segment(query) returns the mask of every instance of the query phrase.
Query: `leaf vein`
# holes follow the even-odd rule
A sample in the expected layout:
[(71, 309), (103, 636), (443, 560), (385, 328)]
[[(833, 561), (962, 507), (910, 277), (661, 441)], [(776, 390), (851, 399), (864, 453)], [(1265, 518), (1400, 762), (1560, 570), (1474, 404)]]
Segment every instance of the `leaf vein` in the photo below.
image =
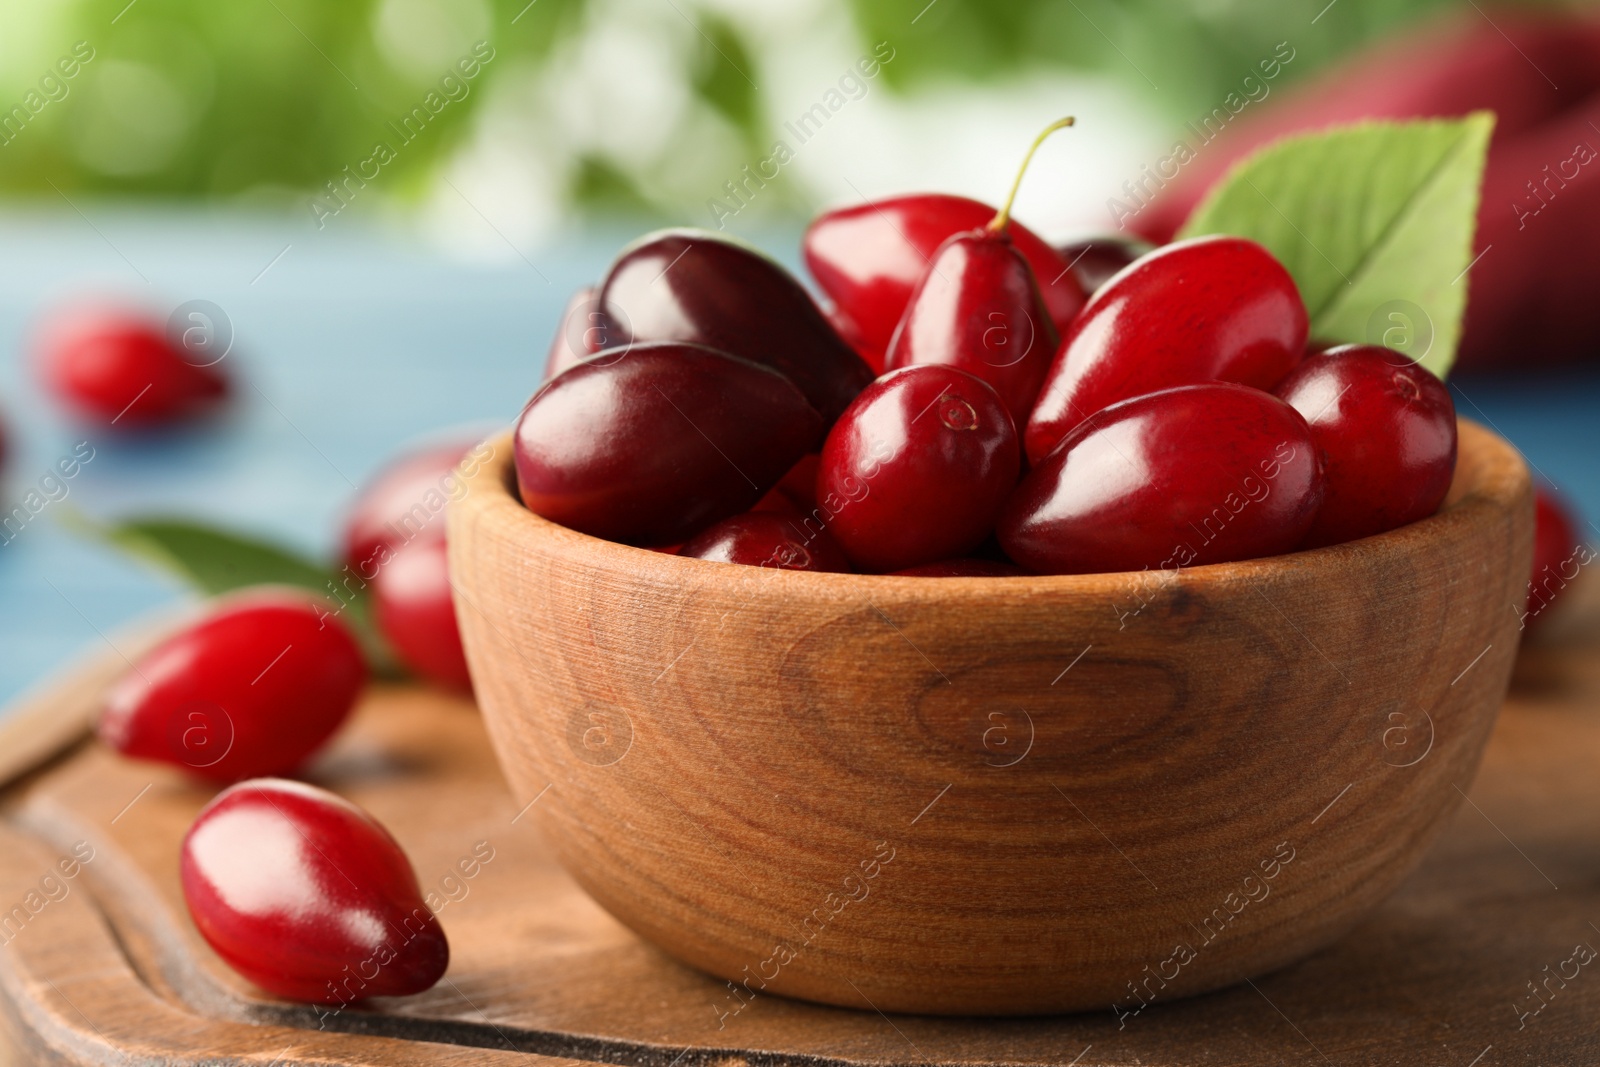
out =
[[(1368, 245), (1350, 271), (1347, 290), (1355, 285), (1394, 240), (1421, 199), (1433, 190), (1436, 183), (1458, 156), (1469, 139), (1466, 130), (1462, 130), (1446, 151), (1442, 153), (1423, 181), (1419, 182), (1380, 230), (1377, 239)], [(1343, 294), (1339, 289), (1333, 289), (1322, 305), (1309, 315), (1313, 322), (1318, 321), (1338, 305)]]

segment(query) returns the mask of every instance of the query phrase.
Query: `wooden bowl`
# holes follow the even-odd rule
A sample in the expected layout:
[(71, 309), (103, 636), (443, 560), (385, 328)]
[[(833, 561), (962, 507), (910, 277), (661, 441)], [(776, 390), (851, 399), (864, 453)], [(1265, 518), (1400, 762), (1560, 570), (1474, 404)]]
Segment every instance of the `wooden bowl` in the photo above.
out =
[(1436, 517), (1360, 542), (1268, 559), (1163, 572), (1015, 578), (918, 578), (800, 573), (689, 560), (583, 536), (527, 512), (514, 493), (509, 437), (501, 439), (449, 516), (450, 561), (468, 659), (495, 749), (512, 786), (576, 880), (615, 916), (669, 953), (730, 983), (713, 1011), (723, 1026), (760, 996), (773, 993), (881, 1011), (1003, 1015), (1108, 1008), (1126, 1016), (1149, 1004), (1220, 987), (1295, 961), (1351, 929), (1413, 866), (1470, 781), (1509, 680), (1531, 552), (1530, 480), (1514, 449), (1482, 428), (1463, 421), (1456, 482)]

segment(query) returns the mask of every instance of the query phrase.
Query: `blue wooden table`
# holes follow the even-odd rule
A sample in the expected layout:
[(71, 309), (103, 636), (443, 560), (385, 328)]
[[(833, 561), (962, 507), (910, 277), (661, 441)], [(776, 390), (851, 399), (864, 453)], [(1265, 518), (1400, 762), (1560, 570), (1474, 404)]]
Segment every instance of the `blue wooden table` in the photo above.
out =
[[(80, 204), (77, 211), (0, 213), (0, 405), (11, 431), (12, 455), (3, 479), (6, 509), (81, 441), (95, 450), (60, 502), (51, 504), (0, 550), (0, 702), (92, 646), (104, 644), (131, 617), (185, 594), (177, 584), (69, 534), (58, 520), (68, 506), (102, 517), (156, 511), (188, 514), (274, 537), (311, 552), (330, 552), (342, 509), (358, 487), (402, 444), (418, 435), (463, 424), (488, 428), (509, 423), (536, 384), (549, 338), (570, 290), (597, 277), (627, 232), (595, 233), (537, 251), (509, 249), (504, 266), (457, 263), (420, 244), (350, 225), (319, 231), (271, 219), (194, 213), (129, 213)], [(228, 361), (241, 387), (227, 419), (203, 431), (133, 439), (77, 425), (40, 392), (29, 367), (29, 341), (43, 313), (69, 299), (95, 293), (125, 297), (165, 314), (186, 300), (207, 299), (224, 310), (238, 337)], [(1600, 364), (1593, 370), (1458, 382), (1461, 413), (1492, 425), (1522, 448), (1536, 469), (1570, 495), (1591, 518), (1600, 516)], [(788, 231), (756, 240), (793, 265), (797, 234)]]

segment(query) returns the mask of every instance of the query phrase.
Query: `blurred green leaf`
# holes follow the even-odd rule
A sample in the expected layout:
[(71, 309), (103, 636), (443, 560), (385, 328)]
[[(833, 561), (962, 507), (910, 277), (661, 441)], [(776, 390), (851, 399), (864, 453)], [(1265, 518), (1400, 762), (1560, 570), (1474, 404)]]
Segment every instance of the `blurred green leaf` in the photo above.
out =
[[(247, 194), (264, 201), (298, 205), (374, 154), (375, 144), (386, 140), (397, 154), (378, 179), (386, 193), (400, 197), (418, 187), (405, 176), (429, 171), (459, 142), (495, 79), (520, 60), (541, 58), (574, 29), (587, 0), (494, 0), (489, 4), (444, 2), (435, 9), (455, 16), (464, 36), (425, 62), (407, 62), (384, 45), (386, 10), (402, 6), (377, 0), (279, 0), (241, 5), (182, 0), (79, 0), (53, 16), (57, 23), (31, 58), (0, 72), (0, 112), (9, 109), (81, 41), (93, 54), (64, 84), (65, 95), (47, 104), (3, 150), (0, 189), (57, 194), (81, 189), (115, 193), (214, 197)], [(448, 100), (413, 141), (404, 144), (390, 126), (423, 104), (430, 91)], [(489, 43), (495, 56), (465, 80), (456, 66), (478, 38)], [(440, 86), (446, 75), (465, 81), (467, 91), (451, 98)]]
[[(957, 78), (979, 82), (1030, 68), (1078, 70), (1115, 77), (1154, 107), (1181, 121), (1206, 112), (1237, 87), (1238, 80), (1281, 42), (1288, 42), (1298, 54), (1287, 80), (1298, 80), (1349, 51), (1430, 13), (1466, 5), (1459, 0), (1339, 0), (1333, 14), (1311, 23), (1327, 0), (1308, 7), (1269, 0), (1088, 0), (1036, 0), (984, 5), (938, 0), (848, 0), (858, 26), (869, 41), (888, 40), (898, 45), (901, 58), (884, 71), (888, 83), (904, 91)], [(1505, 0), (1515, 6), (1549, 6), (1550, 0)]]
[(761, 124), (756, 86), (757, 68), (755, 59), (742, 38), (731, 24), (721, 17), (705, 14), (699, 21), (701, 48), (691, 72), (691, 88), (746, 135), (746, 141), (752, 140)]
[[(95, 54), (1, 151), (0, 190), (51, 197), (80, 191), (147, 197), (233, 198), (301, 209), (387, 141), (397, 151), (362, 199), (414, 200), (427, 193), (442, 162), (465, 143), (490, 98), (527, 105), (587, 91), (552, 79), (608, 76), (565, 59), (567, 43), (608, 44), (622, 22), (687, 19), (693, 26), (660, 67), (683, 80), (691, 106), (675, 110), (664, 144), (695, 144), (704, 173), (728, 175), (766, 154), (774, 137), (762, 71), (789, 42), (764, 31), (758, 7), (742, 11), (708, 0), (676, 0), (671, 9), (650, 0), (276, 0), (247, 4), (178, 0), (62, 0), (55, 4), (15, 5), (0, 41), (0, 113), (8, 113), (82, 40)], [(904, 95), (958, 83), (1012, 80), (1042, 71), (1077, 71), (1114, 79), (1177, 125), (1210, 111), (1281, 41), (1296, 49), (1284, 85), (1416, 20), (1452, 6), (1479, 18), (1463, 0), (1340, 0), (1328, 10), (1267, 0), (1020, 0), (986, 5), (950, 0), (825, 0), (817, 19), (852, 18), (864, 52), (884, 40), (898, 56), (882, 73), (883, 85)], [(706, 192), (661, 181), (661, 171), (682, 165), (672, 154), (606, 155), (605, 167), (594, 165), (595, 143), (546, 129), (552, 116), (533, 110), (526, 135), (572, 201), (599, 211), (649, 198), (653, 214), (703, 213)], [(471, 81), (470, 92), (439, 110), (422, 134), (400, 147), (389, 130), (450, 72), (459, 42), (429, 31), (433, 18), (480, 33), (496, 54)], [(804, 208), (804, 186), (787, 182), (762, 199), (761, 211)], [(703, 128), (708, 117), (733, 128), (735, 138), (671, 137)], [(1553, 6), (1560, 0), (1502, 0), (1501, 7)], [(416, 22), (396, 45), (395, 20)], [(405, 56), (405, 40), (432, 57)]]
[(569, 194), (573, 200), (588, 207), (595, 212), (630, 216), (647, 217), (659, 210), (645, 197), (634, 180), (610, 161), (600, 157), (587, 155), (580, 158), (569, 188)]
[(1470, 264), (1483, 169), (1494, 117), (1483, 111), (1460, 120), (1363, 123), (1277, 141), (1237, 164), (1199, 205), (1179, 236), (1225, 233), (1251, 238), (1266, 246), (1293, 274), (1311, 317), (1311, 335), (1322, 340), (1351, 343), (1383, 343), (1415, 357), (1441, 378), (1448, 373), (1456, 352), (1467, 295), (1464, 273)]
[(326, 568), (275, 544), (181, 518), (151, 517), (102, 524), (79, 515), (71, 521), (74, 528), (179, 577), (205, 595), (217, 595), (253, 585), (276, 584), (295, 586), (327, 596), (335, 576)]
[(97, 522), (75, 511), (63, 511), (68, 527), (173, 575), (206, 596), (217, 596), (253, 586), (278, 585), (303, 589), (329, 601), (338, 616), (359, 639), (375, 672), (392, 674), (394, 660), (373, 619), (366, 592), (346, 590), (352, 599), (340, 601), (338, 577), (333, 571), (278, 544), (186, 519), (173, 517), (145, 517), (108, 523)]

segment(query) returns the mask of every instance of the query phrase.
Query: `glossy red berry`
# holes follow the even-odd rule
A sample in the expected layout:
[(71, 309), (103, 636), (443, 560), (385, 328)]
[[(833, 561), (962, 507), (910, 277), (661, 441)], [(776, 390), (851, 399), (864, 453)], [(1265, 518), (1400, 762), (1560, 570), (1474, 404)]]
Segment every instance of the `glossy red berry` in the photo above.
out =
[(807, 527), (798, 517), (771, 512), (753, 512), (721, 520), (682, 546), (679, 556), (789, 570), (846, 572), (852, 569), (843, 551), (825, 530)]
[(447, 564), (447, 546), (443, 540), (417, 540), (396, 550), (380, 570), (372, 583), (374, 614), (380, 630), (403, 664), (417, 675), (445, 687), (470, 693), (472, 684), (457, 622)]
[(388, 465), (362, 490), (347, 514), (342, 538), (344, 562), (363, 580), (371, 581), (396, 549), (415, 540), (443, 541), (445, 534), (445, 511), (449, 501), (464, 490), (457, 467), (474, 459), (480, 462), (488, 457), (490, 446), (473, 438), (454, 437), (407, 452)]
[(258, 778), (224, 790), (204, 807), (182, 842), (179, 874), (187, 908), (200, 934), (229, 966), (263, 989), (292, 1000), (342, 1005), (369, 997), (411, 995), (433, 987), (448, 967), (449, 947), (441, 925), (425, 903), (414, 870), (394, 838), (368, 813), (330, 792), (298, 782)]
[(1542, 621), (1583, 567), (1595, 560), (1595, 552), (1588, 547), (1578, 528), (1578, 522), (1566, 502), (1548, 487), (1541, 486), (1536, 489), (1534, 546), (1530, 580), (1523, 618), (1524, 627), (1529, 628)]
[(1457, 438), (1455, 411), (1449, 392), (1438, 378), (1405, 355), (1378, 345), (1345, 345), (1308, 357), (1280, 384), (1275, 393), (1305, 417), (1322, 456), (1326, 493), (1304, 547), (1337, 544), (1369, 536), (1433, 515), (1450, 487), (1456, 462)]
[(867, 341), (861, 329), (850, 316), (833, 304), (828, 302), (821, 307), (824, 316), (835, 331), (868, 366), (874, 374), (881, 374), (884, 368), (885, 352), (883, 346), (876, 346)]
[(816, 492), (817, 475), (820, 465), (820, 455), (814, 452), (801, 457), (779, 482), (775, 488), (792, 502), (796, 510), (804, 514), (812, 512), (817, 507)]
[(637, 344), (579, 365), (546, 384), (530, 400), (516, 426), (514, 452), (520, 495), (531, 511), (573, 529), (610, 540), (646, 546), (680, 543), (716, 521), (747, 510), (805, 454), (815, 450), (824, 430), (821, 418), (792, 383), (772, 369), (704, 347), (684, 344)]
[(140, 658), (110, 689), (97, 729), (103, 741), (124, 755), (174, 764), (211, 780), (225, 781), (293, 771), (335, 731), (349, 714), (367, 679), (367, 669), (356, 641), (319, 601), (287, 592), (259, 591), (235, 597)]
[(810, 453), (801, 458), (767, 494), (750, 510), (757, 511), (773, 511), (791, 515), (810, 516), (817, 506), (815, 493), (820, 456), (816, 453)]
[(132, 313), (110, 310), (71, 314), (46, 329), (40, 340), (36, 358), (44, 383), (63, 403), (85, 418), (122, 429), (158, 426), (193, 420), (214, 410), (229, 394), (229, 381), (207, 353), (191, 353), (171, 340), (163, 326)]
[(917, 365), (937, 364), (955, 367), (979, 377), (995, 388), (1018, 425), (1024, 426), (1060, 340), (1044, 305), (1031, 270), (1004, 230), (984, 229), (956, 234), (939, 247), (914, 292), (887, 354), (886, 365), (890, 370)]
[(1291, 275), (1266, 250), (1254, 242), (1234, 237), (1204, 237), (1165, 246), (1139, 260), (1092, 296), (1061, 344), (1024, 434), (1028, 459), (1038, 463), (1078, 422), (1111, 404), (1165, 388), (1217, 380), (1271, 390), (1299, 361), (1307, 339), (1308, 316)]
[(896, 575), (918, 577), (1007, 577), (1024, 575), (1028, 572), (1012, 564), (994, 560), (970, 558), (945, 560), (892, 572)]
[(601, 311), (596, 288), (591, 286), (578, 289), (569, 300), (548, 350), (542, 380), (549, 380), (606, 346), (609, 332), (607, 320)]
[(992, 386), (952, 366), (924, 365), (888, 372), (859, 396), (830, 432), (822, 451), (817, 486), (818, 508), (832, 534), (855, 564), (870, 571), (893, 571), (964, 555), (980, 544), (993, 528), (994, 516), (1017, 481), (1021, 452), (1012, 419)]
[(1080, 424), (1026, 476), (1004, 508), (997, 527), (1001, 547), (1019, 565), (1039, 573), (1084, 573), (1176, 568), (1281, 554), (1295, 549), (1310, 528), (1323, 494), (1319, 458), (1304, 418), (1282, 400), (1251, 388), (1221, 383), (1174, 388), (1132, 399), (1105, 409)]
[(1090, 295), (1102, 288), (1107, 281), (1136, 260), (1154, 250), (1156, 246), (1140, 238), (1117, 235), (1101, 235), (1057, 246), (1059, 252), (1086, 293)]
[(770, 368), (787, 377), (830, 423), (873, 378), (872, 371), (833, 329), (804, 288), (783, 267), (752, 248), (703, 231), (677, 230), (651, 234), (622, 251), (600, 287), (600, 312), (606, 317), (607, 349), (632, 343), (677, 342), (703, 345)]
[(765, 493), (751, 508), (750, 512), (773, 513), (794, 517), (802, 514), (791, 499), (776, 486)]
[[(885, 352), (913, 293), (938, 248), (953, 235), (985, 227), (997, 214), (993, 207), (968, 198), (938, 194), (917, 194), (870, 202), (821, 214), (807, 229), (802, 246), (807, 270), (838, 308), (856, 327), (864, 351)], [(1058, 332), (1064, 331), (1086, 299), (1078, 282), (1056, 250), (1019, 223), (1012, 222), (1012, 236), (1017, 249), (1027, 261), (1037, 280), (1043, 299)]]

